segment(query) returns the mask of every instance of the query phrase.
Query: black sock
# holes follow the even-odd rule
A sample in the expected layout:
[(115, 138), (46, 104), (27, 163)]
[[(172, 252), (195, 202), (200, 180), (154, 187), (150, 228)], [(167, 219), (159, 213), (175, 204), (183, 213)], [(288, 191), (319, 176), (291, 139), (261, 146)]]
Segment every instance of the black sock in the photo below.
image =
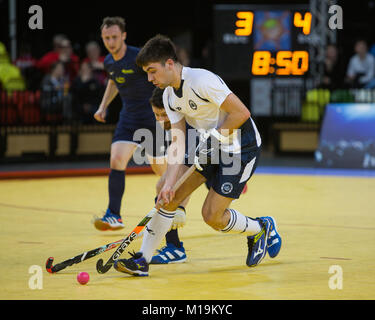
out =
[(108, 184), (109, 198), (109, 203), (108, 207), (112, 213), (120, 216), (120, 211), (122, 198), (125, 190), (125, 171), (121, 171), (113, 169), (111, 169), (109, 176)]
[(180, 240), (178, 234), (178, 230), (176, 229), (172, 229), (166, 234), (165, 239), (166, 237), (166, 243), (168, 244), (172, 244), (176, 247), (179, 248), (181, 247)]

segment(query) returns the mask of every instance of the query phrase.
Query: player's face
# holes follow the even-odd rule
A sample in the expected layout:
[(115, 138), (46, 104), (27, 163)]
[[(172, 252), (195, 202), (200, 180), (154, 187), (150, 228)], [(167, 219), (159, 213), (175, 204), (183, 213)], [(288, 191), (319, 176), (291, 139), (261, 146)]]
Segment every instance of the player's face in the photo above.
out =
[(121, 30), (118, 25), (114, 25), (109, 27), (105, 26), (104, 26), (102, 30), (102, 39), (104, 44), (106, 48), (112, 55), (115, 54), (119, 53), (123, 46), (126, 38), (126, 33), (121, 31)]
[(164, 108), (158, 108), (152, 105), (152, 109), (155, 115), (156, 120), (159, 122), (164, 129), (165, 130), (170, 130), (171, 128), (171, 124), (168, 116)]
[(162, 89), (166, 88), (166, 87), (170, 86), (171, 83), (173, 78), (173, 71), (171, 63), (169, 58), (165, 64), (163, 64), (159, 62), (151, 63), (143, 67), (143, 70), (147, 73), (148, 77), (148, 81), (153, 83), (156, 86)]

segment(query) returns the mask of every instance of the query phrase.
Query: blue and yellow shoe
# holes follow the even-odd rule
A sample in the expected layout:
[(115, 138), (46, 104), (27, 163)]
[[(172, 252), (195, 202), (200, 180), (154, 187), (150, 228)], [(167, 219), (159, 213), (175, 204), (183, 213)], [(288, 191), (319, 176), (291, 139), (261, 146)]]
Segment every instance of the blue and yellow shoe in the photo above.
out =
[(281, 248), (282, 242), (282, 241), (281, 237), (277, 231), (277, 227), (276, 222), (274, 218), (270, 216), (268, 216), (263, 218), (267, 219), (270, 223), (271, 223), (270, 228), (269, 236), (267, 242), (267, 251), (269, 255), (271, 258), (275, 258), (279, 253)]
[(115, 260), (114, 265), (114, 269), (120, 272), (127, 273), (131, 275), (138, 276), (148, 276), (149, 266), (149, 265), (146, 260), (143, 256), (141, 252), (137, 252), (139, 253), (128, 253), (132, 256), (131, 257), (130, 259), (123, 259)]
[(120, 216), (112, 213), (108, 208), (105, 214), (102, 218), (95, 218), (94, 221), (94, 225), (97, 229), (101, 231), (112, 230), (112, 231), (122, 229), (124, 228), (124, 225)]
[(162, 264), (177, 263), (181, 263), (185, 262), (187, 258), (184, 247), (183, 246), (183, 242), (180, 242), (180, 246), (179, 248), (177, 247), (173, 244), (169, 243), (160, 250), (157, 250), (158, 254), (152, 257), (150, 264)]
[(247, 258), (246, 263), (249, 267), (253, 267), (259, 264), (263, 259), (266, 255), (267, 251), (267, 241), (269, 234), (271, 222), (267, 219), (261, 218), (257, 218), (257, 220), (260, 224), (262, 226), (262, 230), (257, 234), (253, 236), (247, 236), (248, 242), (248, 254)]

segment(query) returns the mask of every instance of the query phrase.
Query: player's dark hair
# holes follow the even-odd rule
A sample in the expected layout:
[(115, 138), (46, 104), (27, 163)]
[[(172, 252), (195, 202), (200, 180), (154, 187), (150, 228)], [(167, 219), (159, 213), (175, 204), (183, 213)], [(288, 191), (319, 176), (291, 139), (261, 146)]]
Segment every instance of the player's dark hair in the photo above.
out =
[(173, 61), (178, 62), (178, 58), (176, 53), (176, 49), (174, 43), (167, 37), (163, 35), (158, 34), (146, 42), (146, 43), (137, 55), (136, 62), (139, 67), (142, 67), (154, 62), (158, 62), (164, 64), (168, 59), (172, 59)]
[(155, 88), (152, 93), (151, 97), (149, 100), (150, 104), (155, 107), (159, 109), (164, 109), (163, 99), (163, 95), (164, 89), (156, 88)]
[(126, 31), (125, 27), (126, 27), (125, 19), (121, 17), (105, 17), (103, 20), (100, 30), (103, 30), (104, 26), (109, 27), (116, 25), (120, 28), (121, 32), (125, 32)]

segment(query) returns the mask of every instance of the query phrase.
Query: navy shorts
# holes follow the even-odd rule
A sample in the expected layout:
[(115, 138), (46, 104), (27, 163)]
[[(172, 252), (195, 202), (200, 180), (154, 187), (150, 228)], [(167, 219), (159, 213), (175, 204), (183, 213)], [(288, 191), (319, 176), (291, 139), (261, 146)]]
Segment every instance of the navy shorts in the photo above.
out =
[(120, 115), (120, 118), (116, 128), (112, 139), (112, 143), (129, 143), (134, 144), (141, 148), (141, 152), (146, 154), (151, 157), (163, 157), (168, 147), (169, 142), (166, 138), (166, 133), (156, 121), (156, 120), (152, 123), (149, 121), (141, 122), (129, 121), (126, 116)]
[[(257, 147), (252, 150), (241, 154), (241, 158), (246, 158), (248, 162), (241, 161), (238, 157), (233, 157), (233, 162), (229, 165), (221, 161), (217, 164), (205, 165), (202, 171), (196, 171), (204, 176), (207, 180), (206, 186), (213, 188), (215, 192), (225, 197), (235, 199), (239, 198), (246, 184), (255, 171), (258, 164), (260, 153), (260, 147)], [(231, 173), (232, 169), (234, 173)]]
[[(254, 132), (249, 132), (249, 123), (243, 126), (247, 129), (242, 131), (241, 150), (240, 154), (229, 154), (220, 150), (219, 158), (217, 162), (213, 164), (202, 165), (203, 171), (197, 171), (207, 179), (206, 187), (213, 187), (215, 192), (225, 197), (235, 199), (239, 198), (246, 184), (256, 170), (259, 160), (261, 149), (261, 145), (258, 146), (256, 141), (254, 138)], [(184, 163), (188, 166), (194, 165), (193, 164), (191, 151), (184, 156), (189, 160)]]

